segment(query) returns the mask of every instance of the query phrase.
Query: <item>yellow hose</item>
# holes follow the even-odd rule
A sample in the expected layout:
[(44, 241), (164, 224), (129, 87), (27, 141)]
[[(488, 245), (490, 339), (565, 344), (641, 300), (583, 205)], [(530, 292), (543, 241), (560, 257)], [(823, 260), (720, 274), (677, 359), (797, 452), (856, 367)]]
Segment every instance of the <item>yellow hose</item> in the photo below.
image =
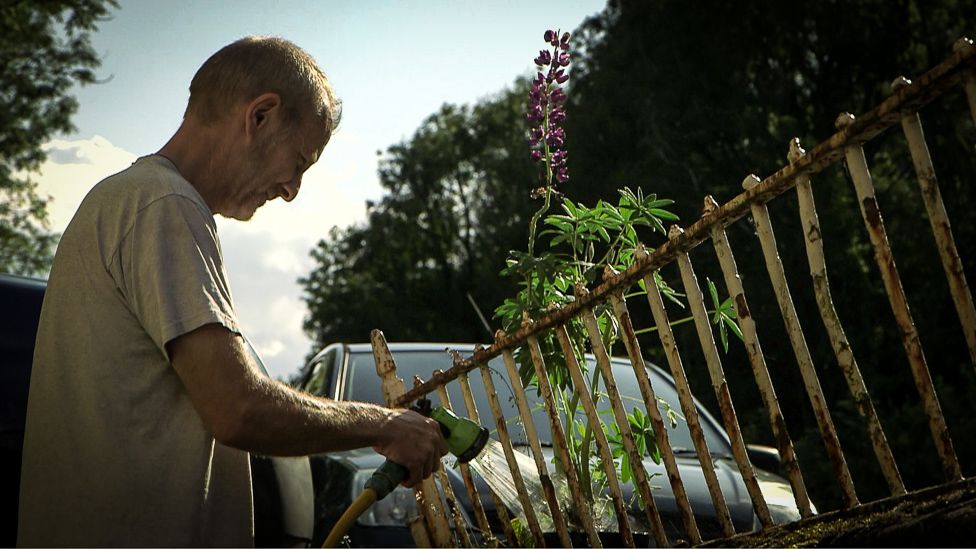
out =
[(371, 488), (365, 488), (361, 494), (347, 509), (337, 522), (323, 543), (322, 548), (337, 548), (340, 542), (359, 516), (375, 502), (377, 498), (376, 492)]

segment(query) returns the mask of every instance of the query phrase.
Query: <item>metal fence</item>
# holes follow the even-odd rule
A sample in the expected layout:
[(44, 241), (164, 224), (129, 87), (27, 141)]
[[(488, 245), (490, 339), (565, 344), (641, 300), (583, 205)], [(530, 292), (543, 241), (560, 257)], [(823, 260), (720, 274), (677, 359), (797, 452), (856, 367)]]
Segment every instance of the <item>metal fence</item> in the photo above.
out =
[[(865, 427), (891, 496), (906, 494), (905, 486), (830, 293), (823, 242), (812, 191), (812, 178), (832, 164), (844, 162), (853, 181), (861, 213), (947, 483), (963, 478), (886, 234), (863, 144), (898, 123), (904, 131), (928, 216), (972, 362), (976, 366), (976, 314), (923, 134), (919, 110), (954, 86), (964, 86), (972, 116), (976, 122), (976, 49), (970, 39), (960, 39), (947, 59), (912, 82), (902, 77), (895, 81), (891, 97), (858, 118), (845, 112), (836, 119), (837, 133), (805, 153), (795, 138), (789, 145), (788, 165), (762, 181), (752, 174), (745, 179), (743, 192), (722, 206), (706, 196), (703, 217), (685, 229), (671, 227), (668, 241), (650, 254), (640, 249), (632, 265), (622, 273), (607, 272), (599, 287), (577, 290), (576, 301), (542, 318), (527, 321), (513, 334), (498, 333), (490, 348), (478, 348), (470, 358), (456, 357), (455, 366), (407, 389), (396, 375), (396, 366), (380, 331), (373, 332), (373, 346), (386, 400), (393, 406), (404, 406), (425, 395), (450, 408), (446, 384), (459, 383), (465, 403), (453, 403), (459, 413), (475, 419), (491, 414), (523, 508), (527, 530), (539, 547), (545, 543), (543, 530), (519, 471), (507, 428), (486, 363), (501, 355), (514, 391), (558, 544), (571, 547), (573, 539), (597, 548), (602, 542), (582, 496), (580, 481), (569, 467), (565, 477), (573, 497), (574, 515), (583, 532), (569, 535), (568, 510), (560, 506), (535, 428), (513, 352), (530, 353), (549, 420), (556, 458), (569, 464), (569, 450), (538, 339), (545, 333), (555, 334), (594, 436), (607, 478), (621, 543), (630, 547), (636, 543), (606, 437), (565, 326), (573, 318), (582, 319), (620, 431), (653, 540), (659, 547), (676, 543), (665, 532), (617, 387), (593, 309), (606, 303), (613, 307), (679, 510), (685, 540), (694, 545), (703, 542), (682, 481), (631, 320), (624, 291), (643, 279), (647, 290), (647, 302), (674, 381), (723, 535), (736, 533), (707, 447), (682, 360), (663, 301), (653, 278), (655, 272), (676, 262), (697, 330), (712, 386), (737, 464), (762, 529), (774, 525), (749, 459), (697, 277), (688, 252), (708, 241), (714, 247), (739, 323), (749, 360), (799, 513), (805, 518), (814, 514), (770, 375), (725, 228), (751, 214), (771, 283), (845, 508), (861, 505), (794, 307), (766, 203), (795, 190), (815, 299), (836, 358)], [(463, 528), (451, 528), (451, 523), (464, 524), (461, 510), (443, 469), (438, 483), (429, 478), (416, 493), (422, 517), (411, 528), (419, 544), (442, 546), (498, 543), (491, 535), (475, 537)], [(475, 527), (485, 534), (491, 530), (470, 470), (461, 464), (459, 469), (473, 504)], [(476, 370), (482, 375), (491, 410), (477, 410), (468, 378)], [(492, 494), (510, 543), (518, 543), (501, 501)]]

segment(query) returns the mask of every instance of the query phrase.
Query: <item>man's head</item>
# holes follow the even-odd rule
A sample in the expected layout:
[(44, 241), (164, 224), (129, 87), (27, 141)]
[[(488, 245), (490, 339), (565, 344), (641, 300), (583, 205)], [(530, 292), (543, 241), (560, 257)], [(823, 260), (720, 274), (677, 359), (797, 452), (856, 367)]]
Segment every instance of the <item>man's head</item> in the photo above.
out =
[(190, 95), (186, 115), (197, 117), (202, 123), (214, 123), (232, 113), (235, 106), (268, 92), (277, 94), (281, 98), (286, 122), (297, 123), (315, 115), (325, 123), (328, 135), (332, 134), (341, 116), (341, 104), (325, 74), (308, 53), (290, 41), (277, 37), (248, 36), (226, 46), (214, 54), (200, 67), (190, 83)]
[(297, 195), (303, 173), (315, 162), (338, 124), (341, 113), (341, 104), (324, 73), (309, 54), (294, 44), (281, 38), (252, 36), (241, 39), (219, 50), (204, 63), (192, 79), (185, 121), (213, 137), (215, 141), (206, 179), (209, 184), (204, 197), (216, 213), (239, 219), (249, 219), (264, 202), (280, 196), (289, 201)]

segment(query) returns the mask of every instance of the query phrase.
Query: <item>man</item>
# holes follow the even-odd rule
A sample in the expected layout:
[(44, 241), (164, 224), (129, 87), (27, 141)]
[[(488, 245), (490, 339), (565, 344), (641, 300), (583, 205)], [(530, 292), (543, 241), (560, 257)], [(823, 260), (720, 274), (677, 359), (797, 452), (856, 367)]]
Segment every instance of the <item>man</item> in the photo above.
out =
[(248, 452), (293, 456), (370, 446), (409, 469), (408, 486), (431, 474), (446, 449), (436, 422), (410, 411), (312, 397), (261, 375), (246, 350), (226, 280), (213, 214), (247, 221), (264, 202), (279, 197), (291, 202), (299, 191), (303, 173), (319, 158), (339, 118), (339, 103), (323, 72), (306, 52), (282, 38), (247, 37), (225, 47), (204, 63), (191, 82), (189, 103), (181, 127), (159, 153), (138, 159), (131, 167), (97, 184), (85, 199), (63, 235), (54, 262), (41, 315), (30, 390), (21, 487), (18, 544), (32, 546), (253, 546), (253, 515)]

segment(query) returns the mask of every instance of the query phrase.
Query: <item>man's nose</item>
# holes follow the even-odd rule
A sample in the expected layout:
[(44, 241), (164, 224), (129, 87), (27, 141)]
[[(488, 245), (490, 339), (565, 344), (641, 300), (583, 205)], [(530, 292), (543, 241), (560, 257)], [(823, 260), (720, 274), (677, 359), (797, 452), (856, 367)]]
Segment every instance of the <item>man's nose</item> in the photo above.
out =
[(301, 176), (300, 176), (287, 183), (281, 185), (281, 189), (280, 196), (287, 202), (292, 201), (298, 194), (301, 184)]

